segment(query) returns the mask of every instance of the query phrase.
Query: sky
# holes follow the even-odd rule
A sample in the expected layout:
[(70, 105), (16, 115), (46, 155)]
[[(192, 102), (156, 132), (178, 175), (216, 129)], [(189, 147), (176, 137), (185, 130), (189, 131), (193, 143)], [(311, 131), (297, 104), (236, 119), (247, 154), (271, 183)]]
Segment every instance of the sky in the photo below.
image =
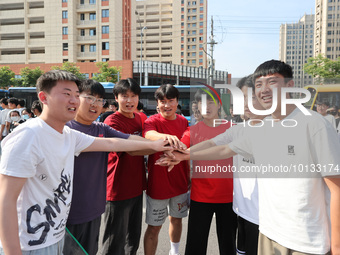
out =
[(227, 71), (232, 74), (232, 78), (239, 78), (247, 75), (253, 73), (257, 66), (267, 60), (274, 59), (279, 59), (279, 39), (280, 25), (287, 23), (296, 23), (305, 14), (315, 14), (315, 0), (286, 0), (282, 1), (274, 0), (208, 0), (208, 41), (209, 41), (211, 22), (211, 16), (213, 16), (214, 24), (214, 40), (219, 44), (215, 45), (213, 54), (215, 61), (215, 66), (216, 70)]

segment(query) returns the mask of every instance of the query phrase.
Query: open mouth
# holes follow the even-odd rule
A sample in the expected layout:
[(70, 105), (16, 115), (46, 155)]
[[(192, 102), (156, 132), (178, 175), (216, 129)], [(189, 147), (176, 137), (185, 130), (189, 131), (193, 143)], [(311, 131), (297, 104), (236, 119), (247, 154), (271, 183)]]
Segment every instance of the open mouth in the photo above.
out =
[(95, 113), (97, 113), (97, 111), (92, 109), (90, 109), (90, 112)]
[(261, 99), (265, 102), (271, 102), (272, 100), (272, 96), (263, 96)]
[(76, 108), (75, 107), (71, 107), (67, 109), (70, 111), (71, 111), (75, 112), (76, 110)]

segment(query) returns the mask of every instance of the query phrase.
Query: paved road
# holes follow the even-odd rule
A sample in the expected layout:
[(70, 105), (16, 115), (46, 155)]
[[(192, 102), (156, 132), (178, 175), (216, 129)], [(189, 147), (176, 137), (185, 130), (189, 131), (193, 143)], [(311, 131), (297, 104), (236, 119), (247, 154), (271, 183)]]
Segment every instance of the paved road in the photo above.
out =
[[(159, 240), (157, 252), (156, 254), (159, 255), (168, 255), (169, 253), (170, 248), (170, 244), (168, 232), (169, 228), (169, 223), (168, 218), (165, 223), (164, 223), (159, 236)], [(207, 255), (219, 255), (217, 238), (216, 234), (215, 217), (214, 216), (212, 223), (209, 238), (207, 253)], [(180, 255), (184, 255), (185, 245), (186, 240), (187, 226), (188, 218), (184, 218), (186, 219), (183, 219), (183, 228), (181, 240), (180, 251)], [(140, 255), (144, 254), (143, 241), (143, 239), (145, 231), (147, 225), (145, 223), (145, 198), (144, 196), (143, 217), (142, 232), (139, 250), (138, 250), (137, 254)]]

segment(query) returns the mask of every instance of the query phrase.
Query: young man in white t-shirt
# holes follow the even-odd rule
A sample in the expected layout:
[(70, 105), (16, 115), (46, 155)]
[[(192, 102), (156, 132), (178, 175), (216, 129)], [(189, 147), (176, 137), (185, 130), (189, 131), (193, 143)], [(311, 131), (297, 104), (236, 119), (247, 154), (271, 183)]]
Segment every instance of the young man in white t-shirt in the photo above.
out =
[[(258, 176), (262, 174), (264, 178), (258, 178), (259, 188), (259, 215), (260, 233), (258, 250), (260, 255), (277, 254), (340, 254), (340, 180), (339, 176), (340, 159), (339, 155), (340, 147), (337, 134), (329, 122), (320, 115), (312, 111), (297, 108), (294, 104), (287, 105), (286, 115), (281, 107), (281, 93), (282, 88), (294, 86), (291, 67), (281, 61), (271, 60), (260, 65), (254, 73), (255, 87), (255, 95), (265, 109), (270, 109), (275, 99), (274, 89), (277, 89), (277, 106), (270, 118), (266, 118), (263, 127), (251, 129), (245, 133), (244, 138), (233, 142), (226, 146), (217, 146), (209, 149), (209, 153), (214, 153), (215, 157), (207, 156), (207, 151), (191, 152), (190, 159), (218, 159), (233, 156), (237, 153), (247, 157), (255, 156)], [(188, 158), (175, 152), (177, 159)], [(305, 116), (306, 111), (310, 114)]]
[(2, 141), (3, 151), (0, 167), (0, 254), (51, 254), (55, 255), (62, 254), (66, 221), (71, 204), (74, 156), (86, 151), (131, 151), (147, 149), (158, 151), (166, 149), (164, 145), (167, 141), (145, 142), (111, 138), (98, 138), (92, 137), (66, 127), (65, 123), (75, 117), (79, 104), (79, 87), (80, 82), (76, 76), (66, 71), (54, 70), (42, 75), (37, 81), (38, 97), (44, 105), (43, 111), (40, 117), (21, 125)]

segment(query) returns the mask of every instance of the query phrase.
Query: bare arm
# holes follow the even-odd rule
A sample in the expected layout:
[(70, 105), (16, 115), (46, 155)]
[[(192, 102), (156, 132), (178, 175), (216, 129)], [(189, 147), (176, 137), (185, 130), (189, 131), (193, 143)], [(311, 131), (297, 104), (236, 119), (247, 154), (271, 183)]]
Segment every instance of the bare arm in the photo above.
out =
[(190, 159), (193, 160), (215, 160), (226, 159), (234, 156), (238, 154), (233, 151), (232, 151), (228, 145), (222, 145), (218, 146), (210, 147), (210, 148), (198, 151), (194, 151), (194, 152), (190, 150)]
[(216, 146), (216, 144), (211, 140), (208, 140), (201, 142), (190, 147), (190, 151), (191, 153), (194, 152), (202, 150), (208, 149), (214, 146)]
[(170, 146), (174, 147), (174, 148), (182, 150), (187, 148), (185, 144), (180, 141), (177, 136), (173, 135), (166, 134), (160, 133), (154, 130), (150, 130), (152, 131), (147, 131), (145, 134), (145, 138), (151, 140), (155, 141), (153, 140), (165, 139), (169, 141)]
[(325, 181), (331, 193), (330, 211), (331, 221), (331, 254), (334, 255), (339, 255), (340, 253), (340, 176), (335, 176), (337, 177), (328, 177), (324, 178)]
[(164, 140), (159, 140), (150, 142), (148, 141), (139, 141), (127, 139), (113, 138), (99, 138), (97, 137), (92, 144), (82, 151), (84, 152), (91, 151), (122, 152), (127, 152), (134, 151), (145, 150), (162, 151), (169, 150), (172, 148), (164, 146), (168, 143), (168, 142)]
[[(136, 156), (149, 155), (155, 153), (156, 151), (152, 149), (147, 149), (149, 150), (139, 150), (128, 152), (127, 153), (132, 156)], [(148, 142), (152, 142), (152, 141), (136, 135), (130, 135), (130, 138), (129, 136), (128, 140), (141, 141)]]
[(22, 254), (20, 246), (18, 225), (17, 206), (17, 199), (27, 179), (8, 176), (0, 174), (0, 237), (4, 251), (6, 255), (11, 255)]

